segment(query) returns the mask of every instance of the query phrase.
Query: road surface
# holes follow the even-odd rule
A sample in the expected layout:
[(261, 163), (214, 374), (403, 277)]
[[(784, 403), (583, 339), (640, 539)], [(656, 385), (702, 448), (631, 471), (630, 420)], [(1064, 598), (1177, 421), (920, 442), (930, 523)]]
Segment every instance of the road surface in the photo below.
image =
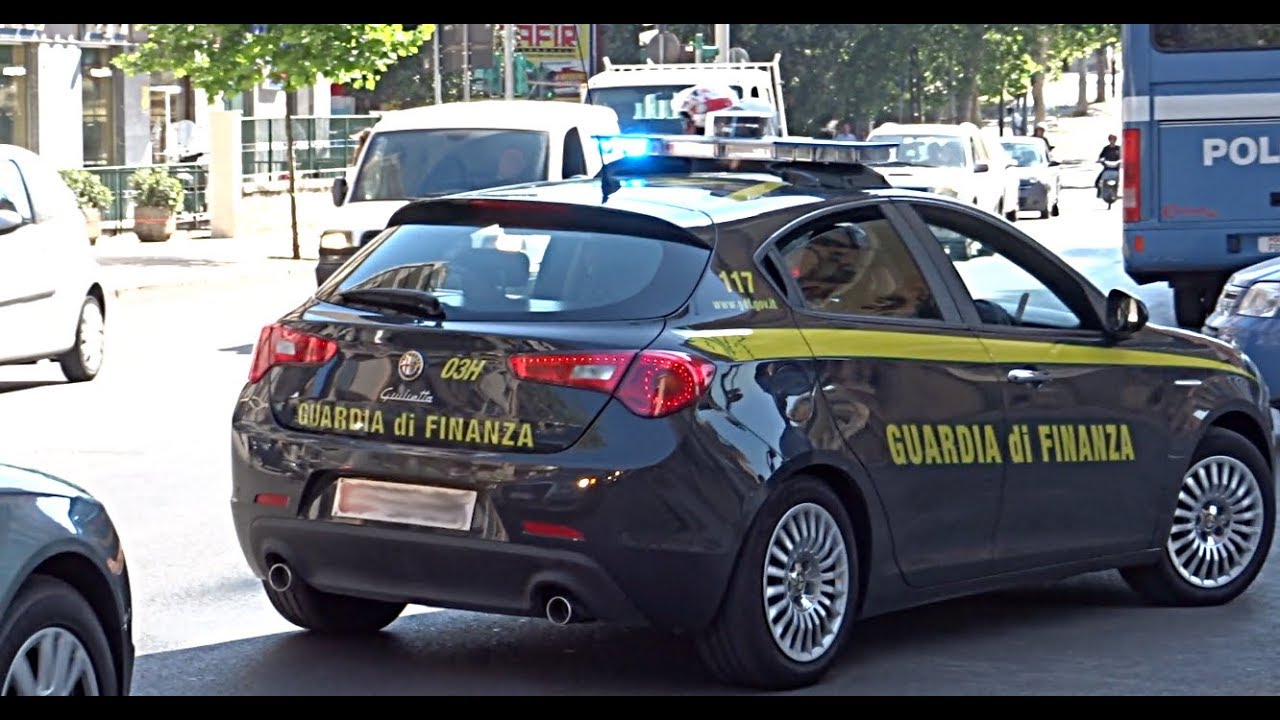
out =
[[(228, 419), (260, 327), (297, 303), (312, 288), (306, 276), (282, 276), (279, 284), (137, 293), (108, 311), (112, 335), (108, 366), (97, 382), (65, 386), (54, 366), (0, 368), (0, 434), (7, 462), (35, 465), (82, 484), (105, 501), (122, 532), (134, 582), (138, 659), (134, 688), (139, 695), (498, 694), (630, 693), (701, 694), (729, 692), (707, 677), (686, 639), (607, 625), (558, 628), (544, 622), (417, 608), (379, 636), (358, 641), (311, 638), (277, 617), (244, 563), (228, 517)], [(1187, 611), (1142, 608), (1112, 574), (1101, 574), (1053, 585), (941, 604), (864, 622), (855, 629), (857, 639), (826, 682), (803, 692), (817, 694), (1263, 693), (1280, 687), (1273, 649), (1280, 643), (1280, 571), (1268, 569), (1252, 591), (1230, 607)], [(1020, 225), (1105, 287), (1128, 285), (1118, 261), (1119, 207), (1108, 212), (1086, 191), (1067, 191), (1059, 219), (1022, 219)], [(1143, 289), (1157, 321), (1169, 322), (1167, 288)]]

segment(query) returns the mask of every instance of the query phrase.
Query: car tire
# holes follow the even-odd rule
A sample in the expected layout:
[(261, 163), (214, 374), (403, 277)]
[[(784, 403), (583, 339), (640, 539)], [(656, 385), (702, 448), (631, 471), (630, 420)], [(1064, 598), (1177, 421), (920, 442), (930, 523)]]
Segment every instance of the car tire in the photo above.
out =
[(271, 604), (284, 619), (301, 628), (321, 634), (347, 635), (352, 634), (371, 634), (382, 630), (396, 620), (405, 609), (406, 604), (381, 601), (322, 592), (305, 583), (300, 578), (296, 578), (285, 591), (274, 590), (266, 580), (263, 585)]
[(93, 380), (100, 372), (104, 358), (105, 340), (105, 322), (102, 306), (94, 296), (86, 296), (83, 300), (76, 327), (75, 343), (68, 351), (58, 358), (58, 362), (64, 375), (69, 382), (83, 382)]
[(1052, 206), (1050, 213), (1051, 217), (1058, 217), (1060, 214), (1059, 205), (1056, 199)]
[[(1148, 603), (1169, 606), (1209, 606), (1229, 603), (1250, 587), (1265, 563), (1272, 541), (1276, 514), (1274, 483), (1262, 454), (1249, 441), (1235, 432), (1215, 427), (1210, 429), (1196, 449), (1178, 492), (1170, 535), (1163, 546), (1158, 563), (1122, 569), (1121, 574), (1128, 585)], [(1215, 556), (1214, 565), (1177, 560), (1179, 552), (1197, 555), (1207, 547)], [(1199, 538), (1207, 532), (1213, 538), (1207, 543)], [(1234, 554), (1212, 549), (1232, 547)], [(1217, 568), (1212, 577), (1205, 577), (1209, 568)]]
[[(64, 581), (44, 575), (32, 575), (17, 592), (7, 614), (0, 622), (0, 696), (14, 694), (89, 695), (117, 696), (122, 693), (106, 632), (91, 606), (77, 590)], [(64, 651), (70, 649), (69, 659), (87, 672), (60, 687), (40, 687), (55, 684), (40, 676), (38, 659), (42, 652)], [(39, 686), (33, 694), (29, 685), (24, 688), (23, 677)], [(18, 669), (21, 662), (28, 672)]]
[[(768, 690), (792, 689), (811, 685), (823, 677), (840, 652), (856, 614), (859, 591), (858, 556), (850, 519), (839, 498), (823, 481), (807, 476), (797, 476), (785, 482), (766, 500), (749, 530), (717, 616), (696, 640), (703, 661), (719, 680), (733, 685)], [(801, 609), (797, 599), (776, 607), (775, 619), (787, 615), (796, 623), (802, 615), (809, 621), (818, 621), (823, 634), (807, 654), (804, 648), (775, 637), (775, 623), (770, 621), (767, 595), (787, 597), (790, 578), (781, 575), (787, 571), (776, 566), (773, 549), (783, 531), (800, 532), (799, 521), (811, 522), (814, 530), (786, 540), (801, 549), (820, 543), (829, 547), (814, 565), (836, 575), (816, 594), (812, 582), (806, 590), (810, 599), (820, 594), (828, 613), (825, 619), (814, 609)], [(802, 550), (800, 562), (807, 565), (814, 558)], [(813, 566), (806, 569), (813, 581)], [(791, 566), (795, 556), (785, 562)]]

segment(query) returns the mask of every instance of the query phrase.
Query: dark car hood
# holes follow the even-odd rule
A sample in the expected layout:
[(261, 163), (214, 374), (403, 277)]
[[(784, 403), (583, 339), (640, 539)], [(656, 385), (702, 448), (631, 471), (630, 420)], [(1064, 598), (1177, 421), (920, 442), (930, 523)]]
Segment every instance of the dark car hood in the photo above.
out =
[(1280, 257), (1275, 257), (1242, 269), (1233, 274), (1229, 281), (1229, 284), (1243, 287), (1247, 287), (1260, 280), (1275, 280), (1280, 279)]
[(0, 463), (0, 495), (9, 494), (26, 494), (72, 498), (91, 498), (90, 493), (73, 484), (42, 472), (26, 468)]

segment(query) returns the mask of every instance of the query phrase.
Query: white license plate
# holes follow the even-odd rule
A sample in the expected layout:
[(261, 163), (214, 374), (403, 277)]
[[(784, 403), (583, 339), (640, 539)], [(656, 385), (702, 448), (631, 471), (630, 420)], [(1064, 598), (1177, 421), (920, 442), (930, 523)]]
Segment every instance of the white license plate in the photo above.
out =
[(1258, 239), (1258, 251), (1264, 253), (1280, 253), (1280, 235), (1270, 235), (1268, 236), (1260, 236)]
[(448, 488), (394, 483), (352, 478), (338, 479), (331, 515), (335, 518), (341, 518), (404, 524), (465, 531), (470, 529), (477, 497), (477, 492)]

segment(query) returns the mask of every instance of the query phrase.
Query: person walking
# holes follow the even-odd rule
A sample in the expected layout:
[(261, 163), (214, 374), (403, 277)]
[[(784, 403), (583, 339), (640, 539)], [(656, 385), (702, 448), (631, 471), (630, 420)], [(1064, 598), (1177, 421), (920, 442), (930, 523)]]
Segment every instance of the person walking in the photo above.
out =
[(846, 121), (841, 124), (838, 131), (835, 135), (834, 139), (844, 141), (854, 141), (861, 140), (854, 130), (850, 122)]

